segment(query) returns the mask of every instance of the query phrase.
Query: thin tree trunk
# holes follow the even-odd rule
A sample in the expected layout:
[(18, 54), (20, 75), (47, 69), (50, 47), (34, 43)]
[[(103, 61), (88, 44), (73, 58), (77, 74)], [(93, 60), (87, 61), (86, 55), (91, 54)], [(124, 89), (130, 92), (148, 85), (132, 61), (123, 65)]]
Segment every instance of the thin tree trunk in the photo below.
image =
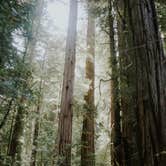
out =
[[(43, 80), (43, 76), (42, 74), (39, 87), (40, 97), (39, 95), (36, 111), (36, 116), (37, 116), (35, 120), (34, 131), (33, 136), (32, 149), (31, 162), (31, 166), (35, 166), (36, 164), (37, 151), (38, 145), (38, 138), (39, 132), (40, 120), (40, 116), (42, 104), (43, 98), (43, 89), (45, 82), (44, 78)], [(42, 69), (44, 72), (45, 64), (45, 56), (44, 54), (44, 59), (42, 65)]]
[(3, 118), (3, 119), (0, 124), (0, 129), (2, 129), (2, 128), (5, 124), (10, 113), (12, 105), (14, 99), (11, 99), (8, 104), (7, 106), (7, 110)]
[[(28, 41), (27, 45), (26, 54), (28, 55), (28, 59), (30, 63), (32, 63), (34, 58), (35, 48), (39, 32), (40, 28), (41, 21), (41, 17), (43, 12), (43, 8), (45, 3), (44, 0), (38, 0), (35, 2), (36, 8), (34, 14), (34, 16), (32, 24), (32, 28), (31, 30), (32, 36)], [(43, 76), (41, 76), (41, 79), (39, 85), (39, 89), (40, 95), (38, 99), (37, 107), (35, 110), (36, 116), (34, 119), (34, 126), (31, 124), (34, 128), (35, 129), (31, 131), (33, 132), (32, 135), (33, 135), (32, 140), (32, 152), (29, 153), (31, 153), (30, 160), (31, 160), (30, 163), (31, 166), (35, 166), (36, 164), (37, 151), (39, 130), (40, 122), (40, 111), (42, 103), (43, 94), (42, 90), (43, 86)], [(42, 70), (44, 70), (45, 62), (45, 56), (44, 54), (44, 59), (42, 63)]]
[(23, 104), (24, 102), (22, 97), (20, 100), (20, 102), (17, 110), (17, 114), (16, 117), (13, 131), (11, 140), (9, 152), (9, 156), (11, 156), (12, 162), (12, 166), (15, 164), (16, 165), (21, 166), (21, 150), (22, 144), (20, 138), (21, 138), (24, 126), (25, 110)]
[(15, 111), (13, 111), (12, 119), (9, 133), (10, 133), (8, 140), (8, 145), (7, 152), (7, 156), (9, 153), (10, 146), (11, 144), (11, 140), (13, 132), (14, 125), (15, 121)]
[(94, 91), (95, 71), (95, 21), (90, 11), (90, 9), (88, 9), (88, 19), (87, 38), (87, 49), (86, 68), (86, 77), (90, 82), (89, 89), (87, 93), (84, 97), (86, 103), (85, 104), (84, 109), (85, 107), (85, 112), (83, 116), (83, 125), (82, 129), (81, 146), (81, 166), (94, 166), (95, 164), (95, 118), (95, 114), (94, 95)]
[(31, 166), (35, 166), (36, 164), (37, 153), (38, 143), (39, 128), (40, 124), (40, 116), (41, 102), (41, 97), (39, 97), (38, 106), (37, 105), (36, 116), (37, 116), (35, 120), (34, 130), (33, 137), (32, 147), (31, 162)]
[(70, 0), (70, 6), (69, 23), (67, 40), (66, 47), (66, 55), (65, 60), (64, 75), (62, 92), (61, 105), (61, 109), (59, 117), (58, 136), (58, 154), (59, 156), (58, 161), (58, 165), (61, 166), (70, 166), (71, 164), (71, 159), (72, 129), (72, 117), (73, 93), (74, 84), (75, 66), (75, 59), (76, 41), (76, 37), (77, 17), (77, 0)]

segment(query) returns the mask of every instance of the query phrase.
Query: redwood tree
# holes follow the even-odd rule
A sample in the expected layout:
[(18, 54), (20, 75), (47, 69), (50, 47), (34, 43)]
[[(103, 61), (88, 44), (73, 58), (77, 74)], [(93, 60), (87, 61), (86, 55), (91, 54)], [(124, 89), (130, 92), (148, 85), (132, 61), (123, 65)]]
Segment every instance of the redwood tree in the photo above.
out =
[(122, 139), (124, 147), (124, 157), (123, 164), (126, 166), (133, 166), (131, 165), (140, 166), (160, 166), (164, 165), (166, 159), (165, 150), (165, 123), (164, 121), (166, 117), (165, 96), (164, 87), (165, 89), (164, 80), (166, 79), (163, 73), (165, 66), (161, 63), (164, 59), (163, 49), (160, 38), (155, 7), (154, 0), (127, 0), (123, 1), (119, 1), (118, 7), (124, 12), (118, 11), (123, 23), (123, 29), (121, 33), (124, 43), (120, 49), (122, 73), (122, 84), (128, 88), (127, 95), (123, 94), (121, 107), (123, 112), (122, 121)]
[(77, 0), (70, 0), (70, 7), (69, 22), (67, 39), (66, 46), (65, 66), (64, 67), (64, 75), (62, 91), (61, 106), (61, 108), (59, 116), (58, 137), (58, 154), (59, 156), (58, 161), (58, 165), (61, 166), (70, 166), (71, 164), (71, 154), (72, 134), (72, 115), (73, 93), (75, 69), (75, 58), (76, 40), (77, 10)]
[(85, 103), (84, 107), (85, 112), (83, 116), (83, 125), (82, 129), (81, 146), (81, 166), (94, 166), (95, 164), (95, 148), (94, 144), (95, 140), (95, 115), (94, 96), (94, 91), (95, 71), (95, 64), (94, 60), (95, 52), (95, 21), (89, 8), (88, 10), (88, 19), (87, 38), (87, 48), (86, 67), (86, 77), (90, 82), (89, 88), (87, 93), (84, 97), (86, 103)]
[(117, 55), (117, 43), (116, 39), (117, 33), (116, 31), (117, 27), (116, 18), (117, 20), (116, 12), (114, 12), (115, 8), (115, 2), (113, 1), (109, 1), (109, 28), (110, 48), (110, 55), (111, 75), (111, 79), (110, 86), (111, 94), (110, 92), (111, 98), (110, 108), (111, 116), (111, 164), (112, 166), (116, 166), (117, 164), (121, 165), (122, 153), (121, 135), (120, 116), (120, 102), (119, 98), (120, 94), (119, 87), (119, 70), (118, 63), (119, 59)]

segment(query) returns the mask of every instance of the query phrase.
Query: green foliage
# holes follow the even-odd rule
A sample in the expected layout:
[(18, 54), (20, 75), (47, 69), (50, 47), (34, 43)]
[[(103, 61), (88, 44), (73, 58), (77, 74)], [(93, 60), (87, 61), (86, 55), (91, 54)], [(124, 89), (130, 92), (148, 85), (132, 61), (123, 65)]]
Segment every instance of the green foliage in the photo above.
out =
[[(65, 46), (65, 37), (61, 33), (53, 35), (49, 30), (47, 20), (43, 21), (40, 26), (40, 34), (35, 36), (33, 32), (33, 24), (36, 24), (35, 20), (37, 7), (37, 0), (24, 1), (12, 0), (1, 0), (0, 3), (0, 165), (11, 165), (11, 158), (8, 154), (12, 133), (12, 129), (18, 109), (19, 107), (26, 116), (22, 119), (25, 125), (23, 128), (24, 132), (20, 140), (23, 149), (21, 149), (23, 161), (27, 166), (31, 160), (30, 156), (33, 148), (36, 148), (37, 154), (37, 165), (52, 165), (53, 160), (56, 160), (58, 123), (58, 115), (60, 107), (61, 89), (62, 85), (63, 69)], [(105, 76), (107, 66), (109, 50), (108, 36), (105, 34), (109, 34), (109, 6), (107, 0), (90, 0), (90, 10), (96, 18), (97, 26), (100, 26), (99, 34), (95, 35), (101, 40), (96, 39), (96, 51), (99, 57), (96, 56), (96, 78), (95, 85), (96, 95), (95, 99), (97, 104), (95, 117), (96, 117), (95, 139), (96, 143), (96, 166), (105, 166), (110, 165), (110, 118), (110, 110), (109, 106), (110, 100), (110, 96), (109, 92), (110, 81), (103, 81), (99, 95), (98, 88), (100, 79), (109, 80), (108, 77), (113, 79), (121, 77), (120, 88), (116, 89), (124, 98), (127, 103), (132, 102), (132, 96), (134, 89), (126, 83), (127, 78), (126, 70), (114, 72), (114, 74)], [(85, 80), (83, 71), (77, 71), (76, 76), (76, 80), (73, 108), (73, 138), (72, 149), (72, 166), (80, 166), (81, 144), (81, 138), (82, 122), (83, 116), (90, 108), (85, 107), (84, 95), (89, 87), (89, 81)], [(158, 0), (156, 4), (159, 22), (162, 32), (166, 33), (166, 5), (165, 0)], [(37, 43), (34, 47), (33, 64), (30, 64), (27, 50), (28, 44), (35, 38)], [(39, 128), (37, 141), (37, 147), (32, 147), (32, 142), (34, 129), (34, 125), (36, 118), (39, 122)], [(84, 61), (86, 53), (85, 49), (80, 49), (77, 58), (78, 65), (83, 64), (83, 67), (77, 70), (84, 70)], [(86, 48), (83, 44), (86, 35), (84, 35), (78, 45), (82, 48)], [(15, 40), (22, 40), (21, 49), (15, 42)], [(113, 65), (115, 60), (110, 58), (108, 63)], [(40, 107), (39, 112), (36, 112), (37, 107)], [(104, 84), (107, 82), (109, 85), (104, 86)], [(131, 114), (129, 118), (134, 119)], [(21, 98), (24, 101), (21, 103)], [(106, 42), (108, 45), (104, 46)], [(104, 35), (101, 31), (105, 32)], [(42, 85), (40, 88), (40, 82)]]
[(1, 147), (0, 157), (1, 156), (0, 164), (9, 158), (4, 155), (8, 153), (11, 138), (12, 128), (16, 111), (20, 107), (22, 112), (27, 113), (28, 108), (35, 99), (34, 91), (32, 85), (32, 73), (31, 64), (26, 61), (27, 57), (26, 52), (26, 45), (22, 44), (23, 50), (21, 52), (19, 46), (13, 44), (15, 39), (21, 40), (17, 36), (18, 31), (24, 43), (29, 39), (29, 35), (30, 31), (29, 26), (32, 22), (32, 11), (34, 7), (34, 4), (27, 2), (20, 2), (16, 0), (11, 1), (9, 0), (1, 0), (0, 5), (0, 65), (0, 130), (2, 130), (0, 136), (3, 143)]
[(160, 2), (156, 3), (157, 12), (158, 16), (159, 24), (161, 28), (161, 29), (165, 34), (166, 32), (166, 18), (165, 20), (166, 16), (166, 2), (163, 1), (163, 2), (158, 1)]

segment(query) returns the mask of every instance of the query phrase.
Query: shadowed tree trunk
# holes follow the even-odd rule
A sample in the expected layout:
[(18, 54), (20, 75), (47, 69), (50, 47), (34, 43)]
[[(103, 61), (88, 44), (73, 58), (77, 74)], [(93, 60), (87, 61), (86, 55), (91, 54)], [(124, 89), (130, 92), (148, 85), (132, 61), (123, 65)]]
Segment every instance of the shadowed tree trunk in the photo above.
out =
[(120, 56), (122, 61), (121, 65), (123, 73), (122, 74), (121, 80), (124, 86), (128, 89), (127, 94), (122, 96), (123, 101), (121, 105), (123, 113), (122, 124), (122, 134), (125, 154), (124, 163), (125, 166), (164, 166), (166, 157), (165, 152), (165, 121), (166, 117), (165, 113), (166, 109), (165, 104), (164, 80), (166, 79), (163, 73), (165, 66), (161, 65), (164, 58), (157, 21), (154, 0), (126, 0), (123, 2), (119, 0), (120, 4), (124, 3), (123, 9), (125, 28), (123, 31), (123, 44), (121, 49)]
[(23, 107), (24, 101), (22, 97), (20, 100), (20, 102), (18, 106), (17, 113), (15, 121), (14, 128), (12, 134), (10, 145), (9, 152), (9, 156), (11, 156), (12, 164), (12, 166), (15, 165), (21, 166), (21, 153), (22, 145), (21, 140), (20, 140), (23, 133), (21, 132), (23, 132), (25, 116), (25, 110), (24, 105)]
[(85, 112), (83, 116), (83, 125), (82, 129), (81, 146), (81, 166), (94, 166), (95, 164), (95, 147), (94, 143), (95, 139), (95, 115), (94, 96), (94, 90), (95, 70), (95, 61), (94, 63), (95, 57), (95, 21), (90, 11), (90, 9), (88, 9), (88, 19), (87, 38), (87, 48), (86, 69), (86, 77), (90, 82), (89, 89), (87, 93), (84, 97), (86, 103), (84, 104)]
[(70, 0), (70, 9), (69, 20), (68, 33), (66, 47), (66, 53), (64, 71), (64, 75), (62, 92), (61, 105), (61, 109), (59, 117), (58, 136), (58, 154), (59, 156), (58, 161), (58, 165), (61, 166), (70, 166), (71, 164), (71, 159), (72, 129), (72, 118), (73, 114), (72, 114), (73, 94), (74, 83), (75, 67), (75, 57), (76, 41), (76, 37), (77, 17), (77, 0)]
[(121, 165), (121, 159), (122, 155), (121, 150), (122, 152), (121, 139), (121, 135), (120, 116), (120, 108), (119, 89), (119, 79), (118, 81), (119, 75), (118, 63), (117, 48), (117, 35), (116, 33), (117, 23), (115, 10), (114, 1), (110, 0), (109, 3), (109, 19), (110, 39), (110, 54), (111, 74), (111, 86), (110, 84), (111, 90), (111, 102), (110, 106), (111, 118), (111, 164), (112, 166), (116, 166)]

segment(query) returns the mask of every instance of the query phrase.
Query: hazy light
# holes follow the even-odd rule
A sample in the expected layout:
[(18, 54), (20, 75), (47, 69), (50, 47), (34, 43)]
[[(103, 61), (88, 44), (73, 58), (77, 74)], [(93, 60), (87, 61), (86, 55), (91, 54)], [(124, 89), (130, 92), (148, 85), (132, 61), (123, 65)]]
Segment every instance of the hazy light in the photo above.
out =
[(64, 31), (67, 29), (68, 20), (69, 6), (68, 4), (69, 0), (66, 1), (64, 0), (65, 3), (64, 3), (60, 1), (55, 0), (50, 2), (49, 2), (47, 6), (47, 11), (49, 19), (53, 22), (53, 24), (57, 25), (55, 26)]

